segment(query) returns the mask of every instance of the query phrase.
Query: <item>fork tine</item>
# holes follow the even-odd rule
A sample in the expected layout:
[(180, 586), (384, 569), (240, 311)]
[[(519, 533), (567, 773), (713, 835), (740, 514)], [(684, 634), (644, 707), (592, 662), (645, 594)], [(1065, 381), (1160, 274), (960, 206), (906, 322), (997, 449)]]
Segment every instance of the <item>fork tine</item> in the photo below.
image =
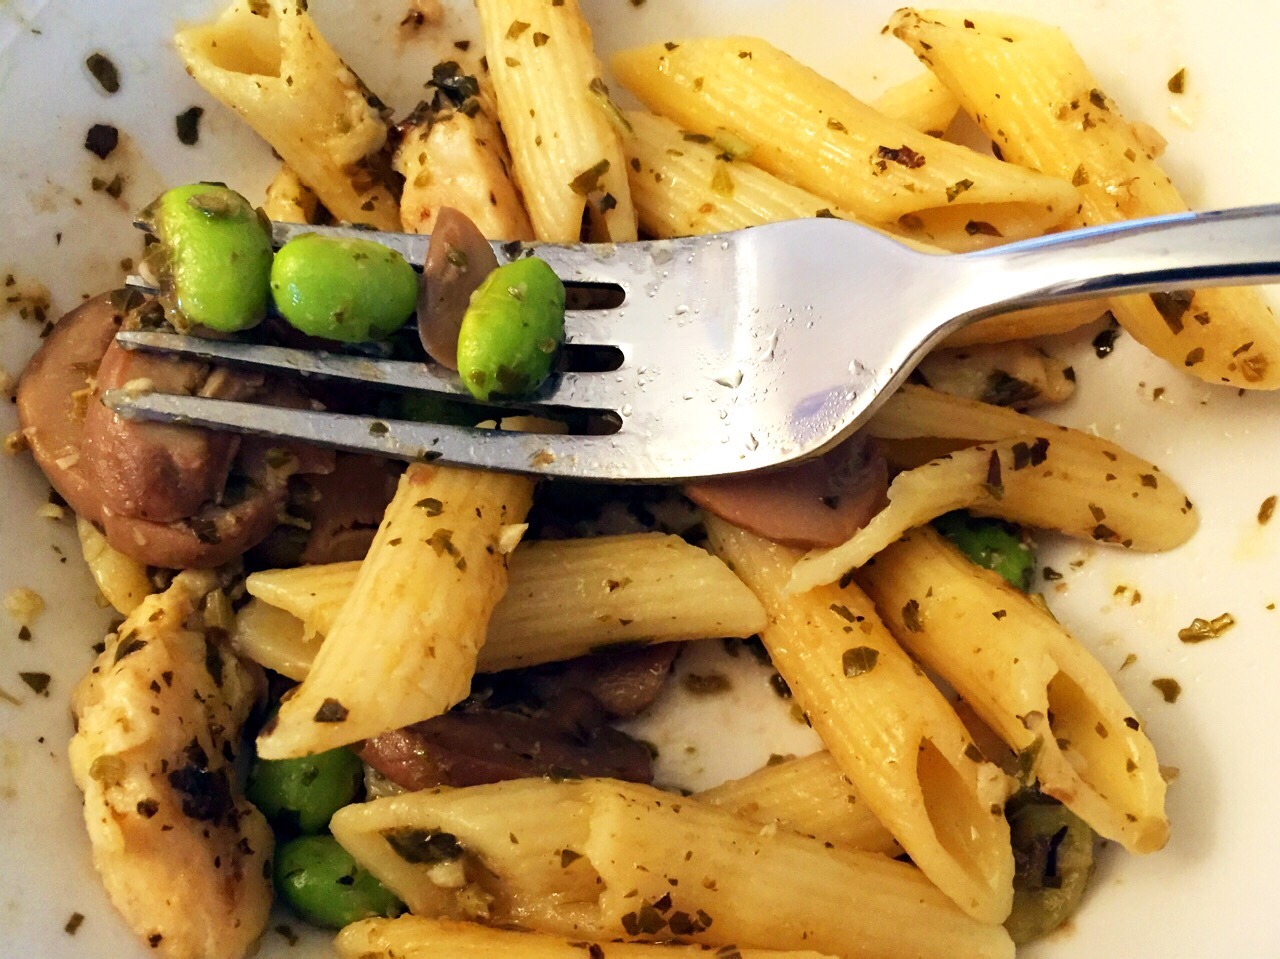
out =
[(636, 470), (637, 457), (624, 453), (636, 441), (615, 436), (574, 436), (520, 432), (383, 419), (368, 416), (293, 409), (191, 396), (156, 393), (134, 393), (123, 388), (104, 392), (103, 403), (125, 417), (203, 427), (304, 442), (409, 461), (421, 461), (550, 477), (587, 477), (624, 482), (650, 481), (666, 478), (665, 470)]
[[(363, 383), (371, 386), (403, 389), (443, 395), (460, 402), (477, 403), (456, 375), (437, 366), (411, 361), (379, 359), (150, 331), (123, 331), (115, 338), (125, 348), (167, 353), (196, 359), (272, 370), (304, 377), (318, 377)], [(553, 407), (599, 410), (607, 410), (618, 404), (608, 396), (598, 374), (566, 372), (555, 377), (536, 394), (518, 401), (486, 400), (486, 406), (534, 409)]]

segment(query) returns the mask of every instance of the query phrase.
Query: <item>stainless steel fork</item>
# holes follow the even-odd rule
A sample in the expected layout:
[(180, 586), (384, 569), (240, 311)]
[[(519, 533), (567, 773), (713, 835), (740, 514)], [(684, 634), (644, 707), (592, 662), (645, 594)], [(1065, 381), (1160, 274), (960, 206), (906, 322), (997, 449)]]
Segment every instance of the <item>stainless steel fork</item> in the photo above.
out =
[[(958, 256), (919, 253), (875, 231), (836, 219), (799, 220), (706, 237), (612, 245), (494, 244), (501, 262), (531, 254), (545, 259), (565, 282), (620, 286), (626, 298), (612, 310), (569, 311), (567, 343), (617, 347), (623, 364), (612, 372), (561, 372), (535, 396), (510, 402), (519, 410), (568, 409), (615, 412), (622, 426), (613, 435), (560, 435), (489, 430), (124, 390), (108, 391), (103, 400), (121, 415), (302, 440), (347, 450), (540, 475), (618, 482), (671, 482), (771, 468), (819, 453), (857, 430), (930, 348), (956, 328), (983, 317), (1035, 304), (1116, 293), (1280, 281), (1280, 204), (1149, 219), (1054, 235)], [(428, 393), (470, 402), (456, 375), (434, 364), (374, 359), (157, 333), (119, 334), (122, 346)], [(358, 231), (422, 264), (428, 237)], [(346, 229), (275, 224), (277, 245), (302, 232), (357, 233)]]

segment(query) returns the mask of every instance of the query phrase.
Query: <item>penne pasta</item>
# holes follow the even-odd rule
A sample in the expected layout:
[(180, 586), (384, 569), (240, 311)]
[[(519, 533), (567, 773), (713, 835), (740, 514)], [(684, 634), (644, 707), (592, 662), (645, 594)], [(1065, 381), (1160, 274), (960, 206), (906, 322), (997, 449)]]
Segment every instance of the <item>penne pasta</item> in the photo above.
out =
[[(1021, 18), (989, 13), (950, 11), (919, 12), (905, 8), (892, 17), (891, 28), (954, 93), (1008, 160), (1070, 181), (1079, 187), (1080, 206), (1070, 225), (1083, 226), (1186, 211), (1187, 205), (1157, 161), (1148, 136), (1126, 121), (1060, 30)], [(1110, 306), (1120, 324), (1145, 346), (1180, 369), (1209, 382), (1219, 382), (1242, 388), (1275, 388), (1280, 385), (1280, 328), (1255, 291), (1246, 289), (1206, 289), (1193, 294), (1165, 293), (1114, 298)]]
[(263, 211), (272, 221), (294, 223), (315, 223), (319, 202), (314, 192), (304, 184), (287, 164), (282, 164), (276, 175), (268, 185), (264, 196)]
[[(495, 607), (478, 660), (478, 671), (492, 672), (563, 660), (625, 645), (754, 635), (764, 624), (764, 613), (758, 601), (719, 559), (671, 534), (647, 533), (523, 544), (510, 555), (507, 592)], [(327, 635), (357, 580), (359, 562), (256, 572), (245, 581), (250, 594), (293, 616), (274, 631), (293, 652), (294, 668), (304, 676), (313, 652), (298, 646), (308, 636)], [(256, 610), (247, 628), (254, 629), (262, 614)]]
[(976, 566), (932, 529), (923, 526), (886, 548), (858, 572), (856, 579), (874, 599), (888, 627), (909, 652), (956, 689), (983, 721), (1026, 760), (1043, 793), (1058, 799), (1102, 836), (1120, 843), (1132, 852), (1149, 853), (1164, 846), (1170, 827), (1164, 811), (1165, 787), (1153, 747), (1106, 670), (1047, 612), (996, 574)]
[(83, 557), (101, 594), (120, 615), (128, 616), (154, 590), (145, 565), (111, 547), (102, 533), (87, 519), (77, 516), (76, 527)]
[(833, 959), (811, 951), (778, 951), (743, 948), (716, 956), (703, 946), (688, 944), (650, 944), (619, 942), (592, 943), (535, 933), (493, 929), (478, 924), (435, 920), (408, 915), (393, 919), (368, 919), (353, 923), (341, 931), (335, 943), (341, 959), (516, 959), (600, 959), (730, 959), (814, 959)]
[(756, 38), (700, 38), (616, 54), (612, 65), (621, 82), (655, 112), (665, 114), (685, 128), (712, 137), (722, 128), (743, 144), (755, 165), (829, 200), (872, 225), (899, 226), (934, 210), (958, 207), (973, 226), (971, 234), (993, 233), (1008, 239), (1038, 235), (1064, 219), (1076, 206), (1075, 190), (1069, 182), (1029, 171), (929, 136), (881, 114), (764, 41)]
[(636, 240), (636, 222), (627, 182), (625, 162), (617, 128), (622, 122), (602, 78), (603, 70), (593, 50), (591, 32), (575, 0), (478, 0), (477, 5), (501, 123), (511, 150), (515, 172), (537, 239), (552, 242), (579, 242), (586, 217), (589, 239), (620, 242)]
[(788, 589), (797, 593), (833, 581), (858, 568), (906, 532), (956, 508), (1056, 531), (1088, 541), (1114, 544), (1144, 552), (1169, 550), (1185, 542), (1198, 527), (1198, 518), (1182, 489), (1154, 466), (1111, 444), (1046, 423), (1049, 429), (961, 449), (898, 474), (888, 487), (888, 505), (848, 541), (828, 550), (813, 550), (796, 564)]
[(956, 348), (1053, 335), (1070, 331), (1101, 319), (1107, 312), (1109, 304), (1105, 301), (1086, 299), (1029, 308), (987, 318), (971, 324), (949, 335), (943, 342), (943, 347)]
[(305, 679), (258, 740), (259, 755), (270, 760), (305, 755), (344, 745), (438, 715), (466, 697), (493, 608), (506, 590), (506, 558), (499, 548), (504, 527), (521, 522), (530, 505), (532, 481), (509, 475), (414, 464), (405, 472), (355, 581)]
[[(348, 807), (333, 816), (332, 831), (348, 852), (405, 901), (415, 915), (443, 919), (472, 918), (490, 925), (511, 925), (572, 939), (607, 940), (621, 937), (779, 950), (813, 950), (841, 957), (1012, 957), (1012, 946), (1003, 928), (972, 920), (933, 887), (916, 868), (875, 854), (825, 846), (822, 842), (779, 829), (766, 829), (728, 812), (649, 787), (609, 780), (520, 780), (487, 786), (417, 792)], [(446, 849), (447, 862), (431, 851)]]
[(891, 87), (871, 102), (871, 106), (880, 113), (931, 136), (940, 137), (950, 125), (959, 110), (959, 101), (951, 91), (931, 72), (927, 70), (914, 77)]
[(336, 218), (393, 231), (400, 225), (394, 198), (366, 162), (386, 143), (386, 123), (371, 94), (322, 37), (306, 9), (305, 0), (237, 0), (215, 21), (181, 30), (174, 41), (190, 75), (214, 97), (241, 116), (268, 143)]
[(764, 604), (770, 622), (760, 635), (775, 665), (840, 768), (856, 788), (860, 797), (934, 884), (970, 915), (986, 922), (1001, 922), (1011, 907), (1013, 865), (1007, 824), (1002, 815), (1007, 783), (997, 768), (984, 762), (951, 707), (880, 623), (870, 599), (854, 585), (825, 586), (800, 595), (789, 595), (786, 584), (800, 552), (770, 543), (713, 517), (706, 518), (713, 551), (728, 563)]
[(393, 158), (393, 168), (405, 178), (399, 213), (404, 232), (431, 234), (440, 207), (451, 206), (468, 216), (486, 238), (504, 240), (534, 240), (533, 229), (511, 177), (511, 159), (496, 120), (496, 109), (476, 81), (476, 93), (455, 107), (446, 97), (442, 106), (423, 105), (414, 115)]
[(237, 613), (230, 640), (237, 654), (297, 682), (305, 679), (320, 645), (320, 638), (306, 633), (302, 621), (287, 611), (254, 598)]
[(820, 751), (809, 756), (766, 766), (747, 776), (727, 782), (696, 795), (699, 801), (722, 808), (763, 824), (775, 823), (785, 828), (840, 846), (891, 855), (900, 854), (901, 847), (870, 810), (828, 752)]
[(1065, 363), (1030, 344), (1016, 342), (934, 350), (917, 367), (916, 376), (933, 390), (990, 404), (1023, 410), (1036, 406), (1066, 402), (1073, 394), (1075, 386), (1074, 371)]

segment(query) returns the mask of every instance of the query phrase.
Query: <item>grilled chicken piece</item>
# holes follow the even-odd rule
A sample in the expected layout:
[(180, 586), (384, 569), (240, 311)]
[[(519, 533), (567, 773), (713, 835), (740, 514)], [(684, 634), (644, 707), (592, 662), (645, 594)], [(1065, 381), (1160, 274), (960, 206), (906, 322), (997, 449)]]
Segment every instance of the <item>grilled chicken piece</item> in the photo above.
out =
[(215, 632), (201, 629), (200, 603), (218, 583), (214, 572), (191, 571), (180, 574), (166, 592), (147, 597), (120, 627), (74, 694), (73, 709), (78, 728), (69, 748), (73, 777), (84, 794), (84, 809), (95, 865), (114, 904), (129, 924), (163, 959), (238, 959), (248, 953), (265, 926), (271, 903), (272, 834), (263, 816), (246, 801), (234, 781), (232, 765), (239, 732), (259, 689), (255, 675), (239, 662)]

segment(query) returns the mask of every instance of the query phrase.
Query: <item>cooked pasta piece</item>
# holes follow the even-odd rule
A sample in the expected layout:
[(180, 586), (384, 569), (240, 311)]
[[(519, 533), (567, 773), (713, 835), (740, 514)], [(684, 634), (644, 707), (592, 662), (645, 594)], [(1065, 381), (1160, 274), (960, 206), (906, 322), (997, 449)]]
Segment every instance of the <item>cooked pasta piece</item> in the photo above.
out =
[[(507, 591), (494, 610), (486, 640), (479, 653), (478, 670), (492, 672), (564, 660), (604, 649), (633, 644), (750, 636), (764, 626), (764, 612), (758, 601), (721, 561), (674, 535), (644, 533), (619, 536), (528, 543), (515, 550), (510, 556)], [(360, 563), (338, 563), (253, 573), (245, 584), (251, 595), (293, 615), (272, 632), (274, 642), (291, 649), (292, 667), (305, 673), (315, 646), (299, 647), (305, 636), (327, 635), (355, 583)], [(244, 612), (254, 609), (248, 629), (256, 629), (262, 615), (251, 603)], [(268, 642), (264, 655), (278, 658)]]
[(586, 217), (588, 239), (622, 242), (637, 238), (635, 214), (628, 188), (624, 156), (618, 134), (622, 121), (602, 78), (603, 70), (593, 50), (591, 32), (575, 0), (477, 0), (487, 58), (497, 100), (498, 114), (511, 149), (515, 172), (537, 239), (552, 242), (578, 242)]
[(1107, 301), (1088, 299), (1033, 307), (983, 319), (958, 330), (947, 337), (942, 346), (956, 348), (989, 343), (998, 343), (1064, 333), (1101, 319), (1110, 307)]
[(501, 549), (503, 528), (521, 522), (529, 507), (533, 484), (529, 479), (503, 474), (414, 464), (404, 473), (349, 595), (335, 619), (306, 679), (282, 705), (277, 718), (257, 740), (261, 757), (275, 759), (320, 752), (439, 715), (466, 696), (493, 608), (506, 590), (506, 558)]
[(941, 136), (949, 126), (959, 110), (959, 102), (953, 93), (931, 72), (927, 70), (888, 89), (870, 104), (880, 113), (932, 136)]
[(984, 762), (961, 722), (944, 698), (901, 649), (878, 618), (871, 600), (854, 585), (825, 586), (797, 596), (787, 593), (787, 580), (801, 552), (773, 544), (713, 517), (706, 518), (712, 551), (728, 562), (764, 605), (770, 621), (760, 636), (807, 718), (861, 798), (935, 885), (969, 914), (985, 922), (1001, 922), (1011, 907), (1013, 866), (1008, 829), (1001, 812), (1008, 784), (997, 768)]
[(239, 115), (270, 144), (303, 183), (313, 191), (336, 218), (389, 231), (400, 228), (395, 199), (366, 162), (384, 146), (387, 133), (385, 119), (376, 100), (327, 43), (306, 10), (306, 0), (237, 0), (213, 22), (187, 28), (175, 34), (175, 44), (190, 74), (210, 94)]
[(406, 914), (396, 919), (370, 919), (351, 924), (342, 930), (335, 943), (342, 959), (507, 959), (730, 959), (813, 959), (833, 959), (811, 951), (778, 951), (744, 948), (720, 955), (711, 953), (703, 946), (688, 944), (651, 944), (616, 942), (587, 943), (583, 941), (534, 933), (492, 929), (477, 924), (434, 920)]
[(93, 850), (93, 861), (110, 898), (131, 929), (165, 959), (217, 956), (237, 959), (248, 954), (267, 922), (271, 901), (272, 832), (261, 814), (238, 792), (233, 766), (241, 726), (259, 693), (254, 677), (214, 635), (188, 627), (206, 595), (218, 584), (214, 573), (189, 571), (179, 574), (165, 593), (149, 596), (131, 613), (74, 692), (72, 706), (78, 728), (69, 745), (71, 772), (84, 797), (84, 815)]
[(1163, 847), (1170, 829), (1164, 810), (1165, 787), (1153, 747), (1107, 671), (1041, 607), (996, 574), (975, 565), (931, 528), (915, 529), (877, 555), (855, 577), (875, 601), (892, 633), (916, 658), (954, 687), (987, 725), (1025, 758), (1044, 793), (1061, 801), (1102, 836), (1143, 854)]
[(1083, 540), (1114, 544), (1144, 552), (1170, 550), (1186, 541), (1198, 527), (1198, 518), (1183, 490), (1156, 467), (1108, 442), (1050, 424), (1042, 424), (1038, 431), (965, 448), (898, 474), (888, 487), (888, 505), (850, 539), (833, 549), (812, 551), (795, 565), (789, 589), (797, 593), (838, 579), (862, 565), (909, 530), (957, 508), (1057, 531)]
[(901, 853), (901, 847), (870, 810), (828, 752), (823, 751), (804, 757), (766, 766), (747, 776), (727, 782), (696, 795), (699, 801), (720, 807), (763, 824), (776, 823), (791, 830), (842, 846), (893, 855)]
[(632, 196), (642, 228), (655, 236), (664, 238), (715, 233), (786, 220), (831, 215), (854, 219), (852, 214), (839, 209), (829, 200), (792, 185), (748, 162), (751, 153), (736, 157), (709, 136), (687, 132), (669, 119), (640, 111), (628, 111), (625, 116), (631, 128), (625, 136)]
[(881, 114), (761, 39), (731, 37), (697, 39), (627, 51), (614, 56), (613, 67), (620, 80), (651, 109), (700, 134), (713, 135), (723, 128), (749, 150), (753, 164), (833, 202), (867, 222), (885, 227), (921, 223), (926, 233), (932, 211), (962, 210), (973, 236), (992, 233), (1009, 239), (1039, 235), (1076, 209), (1075, 188), (1065, 180), (1048, 177), (929, 136)]
[(82, 554), (100, 592), (116, 611), (125, 616), (129, 615), (153, 590), (145, 565), (111, 547), (102, 533), (87, 519), (77, 516), (76, 527), (81, 546)]
[[(1070, 225), (1094, 225), (1187, 210), (1187, 205), (1157, 161), (1148, 141), (1121, 114), (1060, 30), (1022, 18), (982, 12), (932, 11), (923, 14), (907, 9), (893, 15), (892, 28), (960, 99), (965, 110), (974, 117), (1010, 161), (1069, 180), (1079, 187), (1080, 206)], [(1247, 389), (1280, 387), (1280, 327), (1255, 291), (1246, 289), (1205, 289), (1194, 294), (1168, 293), (1115, 298), (1110, 307), (1123, 327), (1158, 356), (1202, 379)]]
[(278, 222), (301, 223), (315, 223), (319, 201), (315, 193), (302, 182), (294, 171), (286, 164), (282, 164), (276, 175), (266, 189), (263, 210), (270, 219)]
[(511, 159), (496, 120), (496, 108), (476, 80), (476, 93), (456, 106), (446, 98), (442, 105), (426, 104), (416, 111), (394, 156), (393, 168), (405, 178), (399, 214), (404, 231), (412, 233), (431, 234), (440, 207), (448, 206), (459, 210), (474, 222), (486, 238), (502, 240), (533, 240), (535, 234), (510, 174)]
[(1015, 342), (932, 351), (917, 367), (917, 374), (929, 387), (938, 391), (991, 404), (1024, 410), (1032, 407), (1065, 402), (1073, 395), (1075, 386), (1074, 371), (1064, 362), (1033, 345)]
[(404, 900), (416, 915), (446, 919), (469, 918), (577, 939), (678, 939), (702, 944), (784, 950), (809, 949), (842, 957), (1012, 957), (1012, 946), (1002, 928), (966, 917), (915, 868), (876, 854), (843, 849), (781, 829), (769, 829), (722, 810), (649, 787), (609, 780), (520, 780), (487, 786), (415, 792), (348, 807), (334, 815), (332, 832), (354, 857)]
[(284, 610), (258, 599), (253, 599), (237, 612), (230, 638), (233, 647), (238, 654), (280, 674), (299, 682), (305, 679), (320, 645), (320, 637), (306, 634), (302, 621)]

